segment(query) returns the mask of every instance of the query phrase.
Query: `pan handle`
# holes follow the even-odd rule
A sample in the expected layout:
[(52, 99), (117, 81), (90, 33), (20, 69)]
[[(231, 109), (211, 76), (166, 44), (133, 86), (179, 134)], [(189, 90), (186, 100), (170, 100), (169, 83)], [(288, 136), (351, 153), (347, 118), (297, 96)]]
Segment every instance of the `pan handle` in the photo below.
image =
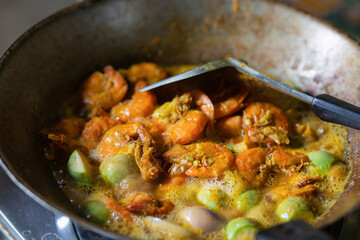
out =
[(325, 121), (339, 124), (351, 127), (360, 130), (360, 108), (354, 105), (348, 103), (336, 98), (326, 94), (322, 94), (313, 98), (311, 105), (313, 112), (321, 119)]
[(319, 230), (314, 228), (305, 222), (304, 220), (299, 219), (293, 221), (278, 225), (261, 231), (256, 234), (256, 240), (286, 240), (290, 239), (297, 240), (333, 240), (333, 238), (323, 232)]
[(94, 3), (102, 1), (103, 0), (75, 0), (75, 2), (81, 4), (85, 5), (94, 4)]

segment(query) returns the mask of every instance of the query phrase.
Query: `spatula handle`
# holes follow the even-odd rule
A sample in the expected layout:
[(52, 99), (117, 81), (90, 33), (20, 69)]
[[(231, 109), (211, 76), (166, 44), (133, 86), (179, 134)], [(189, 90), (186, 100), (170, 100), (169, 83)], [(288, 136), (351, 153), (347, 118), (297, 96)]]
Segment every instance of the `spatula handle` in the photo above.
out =
[(343, 125), (360, 130), (360, 108), (354, 105), (348, 103), (336, 98), (326, 94), (320, 94), (322, 95), (315, 96), (312, 101), (311, 106), (314, 113), (321, 119), (325, 121), (339, 124)]

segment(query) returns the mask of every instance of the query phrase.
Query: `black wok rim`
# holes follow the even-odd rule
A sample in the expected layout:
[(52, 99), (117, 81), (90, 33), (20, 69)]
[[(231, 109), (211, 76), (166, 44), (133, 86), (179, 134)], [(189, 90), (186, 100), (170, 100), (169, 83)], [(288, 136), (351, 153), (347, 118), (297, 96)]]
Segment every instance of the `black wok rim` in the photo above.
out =
[[(12, 167), (9, 160), (2, 151), (2, 146), (0, 146), (0, 165), (11, 180), (18, 187), (31, 198), (43, 207), (52, 212), (69, 217), (78, 224), (92, 231), (112, 239), (133, 239), (126, 236), (121, 235), (105, 229), (100, 226), (89, 221), (72, 212), (67, 210), (62, 207), (47, 200), (24, 181)], [(36, 24), (20, 36), (5, 52), (0, 59), (0, 72), (4, 68), (14, 52), (15, 52), (30, 38), (38, 31), (52, 22), (57, 20), (81, 9), (93, 7), (98, 3), (108, 1), (108, 0), (89, 0), (78, 3), (76, 3), (53, 14)], [(360, 43), (343, 31), (335, 27), (328, 22), (312, 15), (309, 13), (294, 7), (291, 7), (285, 4), (276, 2), (272, 0), (257, 0), (261, 2), (267, 2), (273, 5), (279, 5), (288, 10), (289, 11), (309, 17), (313, 21), (319, 23), (327, 28), (332, 30), (346, 39), (351, 44), (355, 46), (360, 51)], [(320, 226), (314, 226), (317, 228), (324, 227), (329, 225), (333, 222), (327, 222)]]

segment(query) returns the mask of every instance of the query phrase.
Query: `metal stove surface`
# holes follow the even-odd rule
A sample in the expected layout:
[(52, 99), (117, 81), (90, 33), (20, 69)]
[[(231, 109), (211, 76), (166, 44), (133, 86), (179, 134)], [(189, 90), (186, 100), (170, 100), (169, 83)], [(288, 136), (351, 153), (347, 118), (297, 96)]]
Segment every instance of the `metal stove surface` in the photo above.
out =
[(1, 185), (0, 194), (0, 239), (4, 239), (45, 240), (77, 239), (77, 237), (72, 223), (69, 218), (52, 213), (41, 206), (29, 197), (23, 192), (12, 182), (0, 167), (0, 181)]

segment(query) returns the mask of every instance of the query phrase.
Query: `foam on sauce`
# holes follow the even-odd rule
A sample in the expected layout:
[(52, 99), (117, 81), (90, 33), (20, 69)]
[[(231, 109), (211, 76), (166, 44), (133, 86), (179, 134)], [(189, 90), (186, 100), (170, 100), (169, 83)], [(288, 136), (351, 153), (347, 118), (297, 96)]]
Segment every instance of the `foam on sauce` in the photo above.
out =
[[(280, 174), (270, 173), (263, 187), (259, 189), (256, 184), (252, 184), (243, 179), (238, 171), (234, 167), (215, 179), (207, 179), (191, 177), (187, 177), (184, 184), (177, 186), (173, 186), (164, 191), (158, 181), (153, 183), (145, 183), (136, 177), (113, 187), (101, 182), (98, 170), (94, 171), (94, 177), (99, 178), (93, 188), (77, 183), (68, 176), (63, 177), (62, 170), (56, 170), (55, 175), (62, 189), (73, 204), (81, 210), (82, 206), (89, 200), (104, 200), (104, 194), (111, 193), (120, 198), (128, 195), (126, 188), (134, 188), (153, 192), (157, 197), (169, 199), (174, 205), (174, 209), (168, 214), (160, 217), (165, 220), (183, 227), (189, 232), (196, 235), (197, 239), (226, 239), (225, 230), (226, 222), (237, 217), (246, 217), (256, 220), (264, 228), (273, 226), (280, 222), (274, 212), (280, 201), (273, 201), (267, 197), (273, 188), (289, 181), (291, 177)], [(326, 176), (321, 175), (311, 164), (303, 167), (299, 175), (316, 176), (321, 176), (325, 179), (314, 184), (318, 189), (318, 195), (307, 197), (315, 210), (316, 217), (323, 215), (331, 208), (343, 191), (349, 175), (349, 165), (344, 160), (344, 146), (346, 145), (347, 133), (345, 128), (337, 125), (324, 123), (315, 117), (312, 113), (307, 112), (301, 116), (300, 122), (304, 124), (310, 123), (316, 141), (306, 141), (304, 145), (296, 148), (284, 147), (280, 149), (307, 154), (313, 151), (324, 150), (333, 153), (338, 159), (333, 165)], [(216, 212), (224, 219), (224, 226), (218, 231), (210, 233), (190, 229), (180, 214), (183, 209), (190, 206), (201, 206), (197, 199), (198, 192), (205, 185), (215, 185), (226, 193), (226, 205)], [(140, 239), (187, 239), (189, 236), (179, 235), (152, 225), (150, 217), (136, 215), (133, 222), (124, 221), (113, 213), (103, 227), (117, 233)], [(241, 213), (236, 210), (236, 198), (245, 191), (252, 189), (260, 191), (260, 201), (252, 208), (245, 213)], [(102, 160), (96, 149), (88, 152), (88, 157), (93, 163), (98, 165)], [(166, 69), (169, 73), (176, 74), (192, 68), (192, 66), (184, 66), (183, 68), (175, 67)], [(218, 139), (210, 139), (212, 141), (221, 144), (231, 144)], [(242, 237), (251, 239), (254, 233)], [(244, 150), (242, 145), (234, 150)], [(205, 141), (209, 139), (199, 138), (198, 141)], [(242, 142), (241, 135), (238, 141)]]
[[(253, 188), (249, 183), (242, 179), (239, 173), (234, 169), (225, 172), (223, 176), (216, 179), (205, 179), (189, 177), (183, 185), (171, 187), (169, 191), (163, 192), (159, 189), (155, 190), (155, 194), (169, 199), (175, 206), (174, 210), (163, 219), (186, 228), (186, 225), (181, 217), (180, 212), (185, 208), (191, 206), (197, 206), (201, 205), (197, 200), (197, 194), (201, 187), (208, 184), (217, 186), (226, 193), (226, 205), (219, 214), (225, 219), (229, 220), (239, 216), (244, 216), (256, 220), (264, 227), (269, 227), (279, 223), (275, 214), (276, 204), (268, 201), (263, 196), (259, 203), (245, 214), (239, 214), (235, 209), (234, 204), (237, 196), (245, 191)], [(136, 221), (130, 224), (123, 221), (113, 214), (113, 219), (107, 221), (104, 227), (115, 232), (139, 239), (160, 239), (164, 237), (169, 237), (166, 232), (156, 231), (146, 221), (144, 216), (137, 216)], [(332, 181), (325, 180), (314, 184), (318, 188), (320, 193), (319, 196), (309, 198), (316, 209), (316, 215), (320, 216), (325, 213), (334, 204), (344, 188), (347, 178), (348, 172), (342, 172), (343, 175), (332, 177)], [(346, 139), (346, 132), (344, 128), (333, 124), (326, 124), (327, 131), (319, 137), (318, 141), (308, 143), (301, 148), (292, 150), (306, 154), (314, 150), (326, 150), (334, 153), (341, 158), (343, 155), (343, 149)], [(80, 208), (87, 200), (102, 200), (104, 194), (112, 188), (104, 185), (96, 185), (93, 187), (88, 187), (84, 185), (78, 184), (67, 177), (65, 184), (62, 188), (71, 201)], [(198, 231), (198, 239), (222, 239), (226, 238), (223, 227), (220, 231), (209, 233)], [(270, 174), (262, 191), (268, 187), (275, 185), (280, 179), (286, 177), (275, 174)], [(92, 160), (99, 161), (99, 156), (96, 150), (92, 150), (89, 155)], [(342, 167), (346, 168), (345, 164), (338, 162), (334, 165), (340, 165), (340, 173)], [(181, 236), (175, 236), (171, 235), (171, 239), (181, 239)]]

